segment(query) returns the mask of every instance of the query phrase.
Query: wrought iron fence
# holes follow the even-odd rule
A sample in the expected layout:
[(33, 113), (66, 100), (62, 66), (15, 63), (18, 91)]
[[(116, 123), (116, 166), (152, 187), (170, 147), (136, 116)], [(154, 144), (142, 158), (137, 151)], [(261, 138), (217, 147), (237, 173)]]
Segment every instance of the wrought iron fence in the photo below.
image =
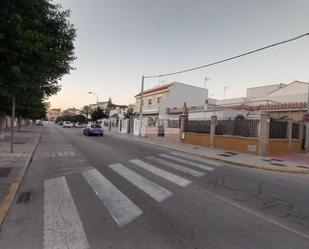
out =
[(269, 138), (287, 138), (287, 134), (288, 122), (287, 120), (284, 120), (270, 119), (269, 136)]
[(168, 120), (167, 125), (168, 128), (180, 128), (180, 121), (178, 120)]
[(217, 122), (215, 133), (217, 135), (230, 135), (234, 136), (253, 137), (257, 137), (258, 135), (259, 120), (258, 120), (237, 119), (233, 120), (221, 120)]
[(206, 120), (200, 121), (192, 120), (190, 121), (186, 121), (184, 129), (185, 132), (189, 132), (202, 133), (210, 134), (210, 130), (211, 122), (210, 120)]

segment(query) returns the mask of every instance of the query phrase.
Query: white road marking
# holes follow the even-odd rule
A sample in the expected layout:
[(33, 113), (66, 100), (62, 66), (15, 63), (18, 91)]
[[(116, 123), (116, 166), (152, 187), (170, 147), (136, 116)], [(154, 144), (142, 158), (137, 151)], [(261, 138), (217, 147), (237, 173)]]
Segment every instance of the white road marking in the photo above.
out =
[(138, 159), (132, 159), (134, 160), (130, 160), (130, 162), (152, 173), (163, 178), (176, 184), (180, 186), (184, 187), (190, 184), (192, 182), (190, 181), (177, 175), (173, 174), (169, 172), (156, 167), (150, 164), (145, 162)]
[(122, 227), (124, 226), (139, 216), (143, 213), (136, 205), (121, 192), (107, 179), (100, 173), (95, 169), (94, 169), (83, 172), (83, 175), (96, 194), (97, 194), (104, 205), (119, 226)]
[(44, 249), (87, 249), (90, 247), (79, 216), (65, 178), (64, 176), (56, 178), (44, 182)]
[(206, 164), (208, 164), (212, 166), (219, 166), (219, 167), (223, 165), (221, 164), (223, 163), (219, 162), (213, 160), (207, 159), (203, 159), (197, 156), (187, 154), (183, 153), (174, 152), (170, 152), (170, 154), (184, 158), (193, 160)]
[(309, 235), (296, 230), (278, 222), (260, 213), (254, 211), (248, 208), (242, 206), (236, 203), (218, 195), (210, 191), (206, 190), (205, 189), (206, 192), (215, 198), (230, 205), (240, 209), (265, 221), (272, 224), (277, 226), (283, 229), (293, 233), (303, 238), (308, 239), (309, 239)]
[(57, 154), (60, 158), (61, 157), (63, 156), (62, 152), (57, 152)]
[(172, 162), (167, 161), (163, 159), (154, 156), (150, 156), (146, 158), (148, 159), (158, 163), (171, 168), (196, 177), (201, 177), (205, 175), (205, 173), (188, 168), (177, 164)]
[(203, 169), (207, 171), (212, 171), (215, 170), (211, 167), (194, 162), (183, 159), (173, 156), (172, 156), (165, 154), (160, 154), (159, 156), (169, 159), (182, 163), (193, 166), (198, 168)]
[(130, 182), (138, 188), (159, 202), (160, 202), (172, 195), (172, 193), (166, 189), (151, 181), (140, 175), (118, 163), (119, 164), (113, 164), (108, 166), (111, 168)]

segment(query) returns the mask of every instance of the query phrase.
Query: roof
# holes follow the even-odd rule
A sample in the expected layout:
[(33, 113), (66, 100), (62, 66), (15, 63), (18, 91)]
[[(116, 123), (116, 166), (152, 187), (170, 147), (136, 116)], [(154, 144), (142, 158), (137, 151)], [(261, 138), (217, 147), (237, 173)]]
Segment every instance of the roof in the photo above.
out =
[[(143, 95), (157, 92), (161, 91), (166, 90), (171, 86), (174, 84), (172, 83), (168, 83), (170, 84), (166, 84), (154, 87), (147, 90), (143, 91)], [(136, 95), (134, 96), (137, 97), (141, 95), (141, 93), (140, 93)]]

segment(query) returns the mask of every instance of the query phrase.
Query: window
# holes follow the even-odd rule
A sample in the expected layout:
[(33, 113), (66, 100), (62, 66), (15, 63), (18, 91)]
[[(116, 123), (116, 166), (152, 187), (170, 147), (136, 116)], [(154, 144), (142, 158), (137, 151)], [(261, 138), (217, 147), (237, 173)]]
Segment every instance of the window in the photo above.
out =
[(161, 96), (159, 97), (157, 97), (157, 103), (160, 103), (162, 98)]
[(151, 98), (149, 99), (148, 99), (147, 103), (149, 104), (147, 105), (152, 105), (152, 98)]

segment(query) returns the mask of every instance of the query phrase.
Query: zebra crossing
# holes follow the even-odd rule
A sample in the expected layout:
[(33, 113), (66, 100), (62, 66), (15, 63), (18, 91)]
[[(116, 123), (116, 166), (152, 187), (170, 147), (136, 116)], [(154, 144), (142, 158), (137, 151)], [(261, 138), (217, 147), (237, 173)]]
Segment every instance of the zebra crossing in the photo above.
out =
[(50, 157), (54, 158), (57, 157), (71, 157), (75, 156), (75, 152), (71, 151), (64, 151), (60, 152), (52, 152), (50, 155)]
[[(128, 162), (123, 164), (119, 163), (109, 164), (108, 168), (137, 188), (137, 191), (141, 191), (155, 201), (163, 205), (163, 202), (175, 194), (172, 191), (160, 185), (151, 179), (149, 175), (153, 175), (171, 183), (177, 187), (184, 188), (191, 184), (194, 178), (199, 178), (216, 169), (215, 163), (210, 166), (212, 161), (205, 160), (195, 157), (187, 158), (171, 153), (169, 154), (161, 154), (154, 156), (149, 156), (143, 159), (133, 159)], [(80, 217), (70, 190), (70, 188), (65, 175), (44, 181), (44, 249), (63, 248), (73, 248), (84, 249), (89, 248), (89, 243)], [(143, 214), (143, 210), (131, 200), (106, 177), (96, 169), (92, 168), (80, 173), (102, 205), (108, 212), (116, 224), (121, 228), (125, 226)], [(168, 171), (168, 169), (182, 173), (182, 175), (187, 175), (190, 179)], [(148, 177), (143, 176), (141, 172), (148, 172)], [(134, 167), (140, 169), (138, 173), (134, 171)]]

